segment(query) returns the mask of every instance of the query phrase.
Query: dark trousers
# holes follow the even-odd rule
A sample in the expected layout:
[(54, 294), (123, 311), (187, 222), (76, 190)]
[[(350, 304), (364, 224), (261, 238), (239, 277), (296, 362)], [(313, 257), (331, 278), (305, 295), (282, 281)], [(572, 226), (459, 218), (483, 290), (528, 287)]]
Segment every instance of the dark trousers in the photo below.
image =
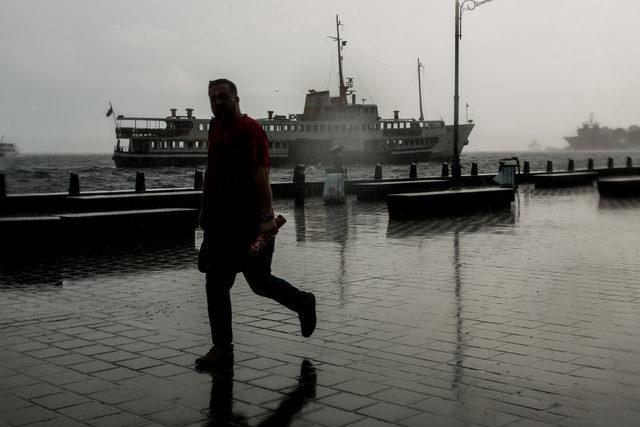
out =
[[(236, 277), (237, 269), (226, 262), (216, 262), (215, 257), (206, 274), (206, 287), (208, 312), (213, 345), (225, 347), (232, 344), (232, 314), (230, 292)], [(248, 257), (241, 270), (252, 291), (258, 295), (272, 299), (291, 310), (297, 312), (299, 308), (303, 293), (288, 282), (271, 274), (271, 264), (274, 248), (273, 240), (259, 255)]]

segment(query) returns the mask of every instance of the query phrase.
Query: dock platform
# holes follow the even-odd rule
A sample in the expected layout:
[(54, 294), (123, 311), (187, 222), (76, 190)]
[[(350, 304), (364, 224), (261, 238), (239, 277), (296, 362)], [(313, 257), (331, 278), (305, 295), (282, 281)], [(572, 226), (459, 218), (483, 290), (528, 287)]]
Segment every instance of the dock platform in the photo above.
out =
[(455, 215), (488, 210), (509, 209), (511, 204), (514, 199), (515, 189), (511, 188), (489, 187), (454, 190), (398, 194), (389, 194), (386, 199), (390, 219), (396, 219), (445, 215)]
[(633, 197), (640, 196), (640, 175), (636, 175), (632, 176), (608, 177), (597, 179), (597, 186), (601, 196), (622, 197)]
[(598, 178), (598, 173), (593, 171), (582, 171), (580, 172), (568, 172), (550, 173), (534, 174), (530, 175), (529, 180), (531, 182), (538, 188), (555, 188), (576, 186), (592, 184), (594, 180)]

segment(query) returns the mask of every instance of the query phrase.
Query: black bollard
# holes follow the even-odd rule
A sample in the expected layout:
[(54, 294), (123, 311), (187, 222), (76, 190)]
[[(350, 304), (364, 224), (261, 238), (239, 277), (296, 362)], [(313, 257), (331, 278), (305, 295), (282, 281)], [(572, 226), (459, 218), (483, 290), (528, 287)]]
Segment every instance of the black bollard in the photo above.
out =
[(477, 176), (478, 174), (478, 166), (476, 162), (472, 162), (471, 167), (471, 175), (473, 176)]
[(293, 180), (293, 189), (295, 205), (299, 206), (304, 205), (305, 199), (305, 165), (297, 165), (294, 167)]
[(550, 160), (547, 161), (546, 169), (546, 173), (553, 173), (553, 162)]
[(589, 171), (593, 171), (594, 169), (594, 159), (590, 158), (588, 160), (588, 164), (587, 168)]
[(569, 159), (568, 161), (568, 165), (567, 169), (569, 172), (573, 172), (575, 169), (574, 161), (573, 159)]
[(614, 161), (612, 157), (609, 157), (608, 160), (608, 166), (606, 167), (610, 168), (613, 168), (614, 166)]
[(449, 175), (449, 167), (447, 163), (445, 162), (443, 162), (442, 165), (442, 169), (441, 176), (444, 177), (448, 177)]
[(75, 196), (79, 195), (80, 191), (79, 176), (75, 173), (71, 173), (70, 176), (69, 186), (68, 190), (68, 194), (71, 196)]
[(409, 178), (412, 179), (417, 179), (417, 167), (415, 163), (411, 163), (410, 165)]
[(529, 161), (524, 161), (523, 168), (523, 174), (530, 174), (530, 165)]
[(626, 160), (626, 167), (628, 168), (632, 168), (633, 166), (633, 162), (631, 157), (627, 157)]
[(203, 172), (201, 171), (195, 170), (194, 179), (194, 190), (198, 191), (203, 190)]
[(6, 191), (5, 176), (4, 174), (0, 174), (0, 197), (6, 197)]
[(135, 192), (144, 192), (146, 191), (145, 184), (145, 177), (144, 173), (140, 172), (136, 172)]
[(375, 165), (374, 180), (381, 180), (382, 178), (382, 168), (381, 164), (377, 164)]

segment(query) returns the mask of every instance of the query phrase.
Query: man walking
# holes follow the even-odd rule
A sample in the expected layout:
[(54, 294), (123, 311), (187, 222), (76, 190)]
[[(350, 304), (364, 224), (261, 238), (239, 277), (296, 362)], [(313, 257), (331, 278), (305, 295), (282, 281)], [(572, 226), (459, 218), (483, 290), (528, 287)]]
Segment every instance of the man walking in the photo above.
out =
[(242, 272), (251, 289), (257, 294), (269, 298), (298, 313), (302, 336), (307, 337), (313, 333), (316, 324), (315, 297), (312, 293), (299, 290), (286, 281), (271, 274), (271, 263), (274, 247), (274, 239), (257, 254), (249, 254), (249, 247), (261, 233), (274, 236), (277, 232), (272, 206), (272, 196), (269, 179), (269, 168), (268, 139), (261, 125), (253, 119), (241, 113), (236, 85), (227, 79), (218, 79), (209, 82), (209, 98), (214, 117), (210, 123), (208, 138), (208, 161), (204, 183), (200, 222), (204, 230), (204, 246), (208, 248), (206, 280), (207, 303), (213, 346), (209, 352), (196, 360), (196, 368), (205, 370), (223, 366), (233, 363), (232, 326), (232, 316), (230, 292), (238, 272)]

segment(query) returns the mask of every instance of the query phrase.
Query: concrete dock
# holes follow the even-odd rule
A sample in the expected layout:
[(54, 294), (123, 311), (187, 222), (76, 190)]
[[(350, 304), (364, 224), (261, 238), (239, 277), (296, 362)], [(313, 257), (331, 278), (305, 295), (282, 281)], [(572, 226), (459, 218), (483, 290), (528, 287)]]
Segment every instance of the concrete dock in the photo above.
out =
[(544, 190), (521, 184), (511, 211), (481, 214), (464, 217), (389, 222), (385, 202), (358, 202), (351, 195), (345, 205), (325, 206), (320, 198), (308, 199), (304, 208), (295, 208), (292, 200), (276, 200), (276, 210), (289, 220), (278, 236), (273, 272), (318, 296), (318, 331), (309, 339), (301, 338), (296, 314), (252, 293), (240, 275), (233, 290), (235, 344), (235, 370), (214, 375), (193, 371), (193, 360), (210, 348), (202, 273), (196, 271), (196, 241), (111, 251), (74, 251), (46, 259), (25, 260), (0, 267), (0, 425), (118, 426), (123, 425), (250, 425), (333, 426), (630, 426), (640, 424), (640, 269), (638, 262), (640, 243), (639, 198), (601, 199), (595, 186)]

